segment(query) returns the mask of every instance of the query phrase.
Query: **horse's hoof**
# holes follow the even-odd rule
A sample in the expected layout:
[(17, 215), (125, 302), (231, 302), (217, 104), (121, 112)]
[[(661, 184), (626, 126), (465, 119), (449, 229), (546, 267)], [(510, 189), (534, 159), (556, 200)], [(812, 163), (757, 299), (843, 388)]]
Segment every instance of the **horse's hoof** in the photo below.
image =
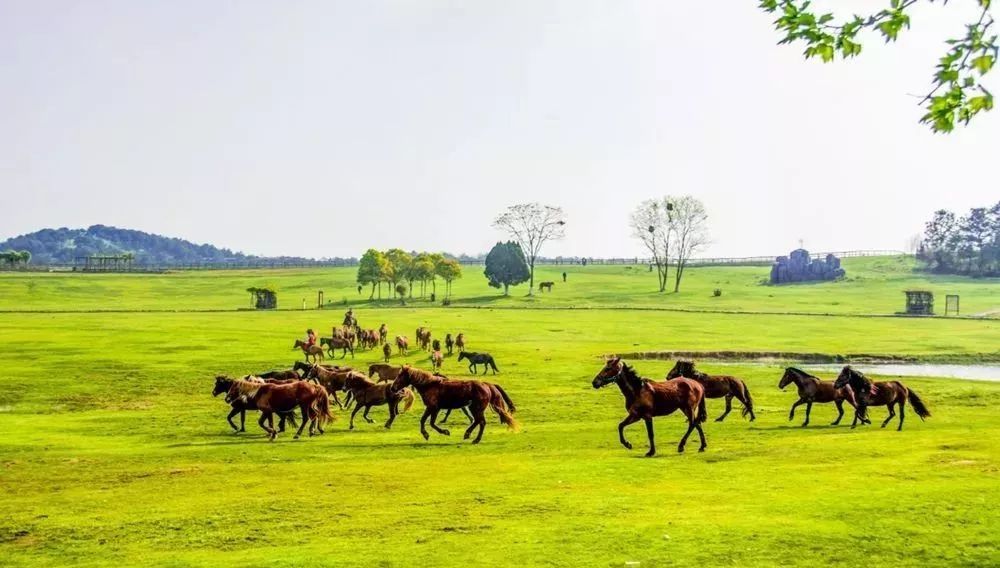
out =
[(685, 446), (679, 446), (678, 449), (678, 453), (683, 453), (685, 448), (683, 447)]
[(646, 457), (652, 457), (656, 454), (655, 453), (654, 451), (650, 451), (643, 455)]
[(801, 427), (807, 427), (809, 423), (807, 422), (802, 424), (801, 423)]
[(429, 440), (429, 434), (423, 433), (422, 435), (425, 440), (425, 441)]
[(707, 446), (702, 446), (699, 448), (699, 452), (705, 452)]
[(442, 429), (441, 432), (443, 435), (450, 436), (450, 431), (446, 429)]
[(715, 422), (721, 422), (725, 419), (722, 417), (715, 419)]
[(626, 449), (631, 450), (633, 449), (632, 445), (628, 442), (623, 442), (623, 444), (622, 444)]

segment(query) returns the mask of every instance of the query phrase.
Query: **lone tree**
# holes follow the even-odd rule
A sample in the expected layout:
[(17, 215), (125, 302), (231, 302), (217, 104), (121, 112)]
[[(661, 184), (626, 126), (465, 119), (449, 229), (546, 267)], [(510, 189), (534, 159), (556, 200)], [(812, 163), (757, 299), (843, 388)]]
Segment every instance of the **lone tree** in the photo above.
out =
[[(992, 70), (998, 55), (997, 35), (988, 33), (994, 22), (991, 13), (991, 0), (976, 0), (978, 18), (965, 26), (965, 35), (947, 40), (948, 50), (938, 62), (930, 90), (919, 102), (927, 110), (920, 120), (936, 132), (951, 132), (957, 122), (968, 124), (976, 114), (993, 109), (993, 96), (981, 82), (981, 78)], [(895, 41), (902, 30), (910, 28), (910, 10), (920, 0), (890, 0), (887, 7), (873, 13), (838, 19), (833, 13), (820, 13), (810, 6), (811, 0), (761, 0), (759, 6), (766, 12), (780, 14), (774, 23), (777, 30), (785, 34), (779, 43), (786, 44), (801, 42), (805, 44), (804, 56), (808, 59), (818, 57), (824, 62), (833, 61), (838, 55), (844, 59), (855, 57), (862, 52), (861, 32), (875, 32), (887, 42)], [(935, 0), (923, 0), (928, 4)], [(948, 4), (945, 0), (938, 4)]]
[(645, 247), (650, 253), (657, 272), (659, 293), (665, 291), (669, 267), (669, 258), (671, 233), (669, 216), (674, 206), (665, 198), (644, 200), (630, 215), (630, 224), (633, 230), (633, 236), (642, 242)]
[(534, 203), (512, 205), (493, 222), (494, 227), (504, 230), (519, 244), (528, 264), (530, 285), (528, 295), (533, 295), (534, 287), (533, 273), (536, 260), (543, 245), (550, 240), (558, 240), (564, 238), (565, 215), (561, 208)]
[(694, 253), (702, 249), (709, 241), (708, 233), (706, 225), (707, 219), (707, 213), (701, 201), (689, 195), (676, 198), (666, 197), (673, 206), (672, 211), (668, 211), (670, 230), (673, 234), (676, 262), (674, 292), (678, 292), (685, 267)]
[(503, 288), (505, 296), (509, 295), (509, 286), (521, 284), (530, 279), (530, 272), (520, 245), (512, 240), (505, 243), (498, 242), (491, 250), (486, 257), (484, 274), (488, 278), (490, 287)]
[(381, 284), (386, 278), (386, 274), (389, 269), (389, 264), (383, 253), (375, 249), (368, 249), (364, 254), (359, 261), (356, 282), (361, 285), (366, 285), (371, 284), (372, 288), (369, 300), (375, 297), (375, 289), (378, 284), (379, 296), (381, 299)]

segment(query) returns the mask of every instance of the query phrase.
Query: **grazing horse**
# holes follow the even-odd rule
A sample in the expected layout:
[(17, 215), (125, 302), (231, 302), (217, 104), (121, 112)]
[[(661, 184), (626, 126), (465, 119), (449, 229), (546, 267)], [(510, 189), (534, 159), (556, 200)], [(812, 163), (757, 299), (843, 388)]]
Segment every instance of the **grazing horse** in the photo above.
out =
[(811, 410), (813, 403), (834, 403), (838, 411), (837, 419), (830, 425), (838, 425), (844, 415), (843, 404), (846, 400), (855, 410), (857, 406), (853, 390), (848, 386), (837, 389), (832, 381), (824, 381), (801, 370), (793, 367), (787, 367), (779, 383), (778, 388), (783, 389), (793, 382), (797, 387), (799, 398), (792, 406), (789, 415), (789, 421), (793, 420), (796, 407), (802, 404), (806, 404), (806, 416), (803, 427), (809, 424)]
[(336, 404), (342, 409), (349, 407), (351, 403), (351, 396), (348, 392), (342, 405), (337, 395), (337, 391), (344, 391), (345, 382), (348, 375), (354, 371), (350, 369), (343, 369), (331, 370), (318, 365), (313, 365), (304, 376), (304, 380), (314, 380), (327, 391), (328, 394), (333, 397)]
[[(227, 417), (227, 421), (236, 433), (245, 432), (245, 416), (247, 410), (258, 410), (253, 404), (240, 400), (236, 400), (230, 403), (232, 409)], [(211, 396), (215, 397), (228, 391), (235, 380), (224, 375), (215, 377), (215, 385)], [(294, 415), (291, 411), (286, 413), (278, 413), (279, 417), (279, 431), (284, 433), (286, 419), (291, 421), (293, 427), (297, 426)], [(236, 414), (240, 414), (241, 423), (238, 429), (232, 419)]]
[(679, 409), (688, 420), (688, 429), (678, 445), (678, 452), (683, 452), (688, 438), (693, 431), (697, 429), (701, 442), (699, 452), (705, 451), (707, 444), (702, 425), (707, 418), (705, 402), (705, 388), (697, 381), (683, 377), (663, 382), (655, 382), (641, 377), (617, 356), (608, 360), (603, 368), (592, 381), (593, 388), (598, 389), (612, 383), (616, 383), (625, 398), (625, 405), (628, 416), (618, 425), (620, 443), (629, 450), (633, 446), (624, 438), (624, 428), (640, 420), (645, 421), (650, 449), (645, 455), (651, 457), (656, 454), (654, 438), (653, 417), (668, 415)]
[(307, 344), (301, 340), (296, 340), (293, 347), (293, 350), (297, 349), (301, 349), (305, 355), (305, 359), (308, 363), (312, 356), (312, 362), (315, 362), (324, 360), (324, 352), (321, 346)]
[(401, 367), (387, 364), (373, 364), (369, 366), (369, 377), (372, 378), (377, 374), (379, 378), (377, 382), (392, 382), (397, 377)]
[(354, 359), (354, 349), (351, 341), (343, 337), (335, 337), (337, 336), (329, 338), (320, 338), (320, 346), (326, 346), (328, 350), (328, 354), (332, 359), (335, 355), (335, 349), (342, 349), (342, 354), (341, 359), (345, 358), (349, 351)]
[(367, 415), (373, 406), (388, 405), (390, 416), (384, 427), (389, 430), (399, 412), (398, 405), (401, 400), (405, 402), (403, 412), (409, 411), (416, 397), (408, 387), (398, 391), (393, 391), (390, 383), (376, 384), (360, 373), (353, 372), (346, 377), (345, 388), (353, 397), (355, 401), (355, 408), (351, 415), (350, 422), (350, 429), (354, 430), (354, 419), (356, 415), (363, 407), (363, 419), (369, 423), (375, 422)]
[(379, 339), (380, 343), (385, 344), (387, 343), (388, 329), (386, 324), (382, 323), (378, 331)]
[(725, 412), (717, 418), (715, 422), (722, 422), (731, 411), (733, 397), (743, 404), (742, 416), (749, 416), (752, 423), (755, 419), (752, 397), (745, 383), (741, 379), (730, 376), (712, 376), (697, 370), (693, 361), (679, 360), (666, 376), (667, 381), (680, 377), (689, 378), (701, 383), (705, 391), (704, 398), (718, 398), (725, 397), (726, 407)]
[(398, 353), (402, 355), (408, 355), (408, 339), (404, 336), (396, 336), (395, 341), (397, 348)]
[(913, 406), (914, 410), (922, 420), (932, 415), (916, 393), (898, 381), (872, 382), (862, 373), (853, 369), (849, 366), (845, 366), (840, 373), (834, 384), (838, 389), (849, 385), (855, 393), (857, 404), (852, 429), (856, 427), (859, 420), (864, 423), (867, 416), (867, 407), (872, 406), (887, 406), (889, 414), (880, 427), (885, 428), (895, 415), (893, 405), (899, 405), (899, 423), (897, 431), (902, 430), (905, 414), (905, 405), (907, 401)]
[(466, 346), (464, 333), (458, 333), (455, 340), (455, 345), (457, 349), (458, 349), (460, 353), (464, 351)]
[(469, 361), (469, 370), (471, 374), (477, 374), (477, 365), (483, 365), (483, 374), (485, 375), (488, 370), (492, 369), (494, 375), (499, 371), (491, 355), (486, 353), (464, 352), (464, 351), (459, 354), (458, 361), (467, 360)]
[(439, 371), (441, 369), (443, 362), (443, 353), (438, 349), (433, 351), (431, 355), (432, 365), (435, 371)]
[(227, 393), (226, 399), (231, 405), (234, 401), (242, 400), (244, 404), (253, 404), (262, 412), (258, 422), (273, 442), (278, 432), (264, 423), (276, 413), (291, 412), (298, 408), (301, 413), (302, 422), (294, 438), (299, 438), (307, 422), (309, 423), (309, 435), (313, 435), (316, 429), (322, 434), (324, 424), (334, 419), (331, 413), (326, 390), (305, 381), (297, 381), (286, 384), (271, 384), (240, 380), (235, 380)]
[(450, 431), (438, 427), (436, 423), (437, 415), (441, 409), (456, 409), (468, 406), (473, 416), (473, 422), (464, 433), (464, 439), (468, 439), (477, 425), (480, 429), (472, 444), (478, 444), (483, 436), (486, 423), (484, 414), (487, 405), (499, 415), (501, 422), (516, 431), (519, 425), (513, 416), (513, 407), (506, 402), (509, 398), (500, 386), (474, 380), (451, 380), (408, 366), (404, 366), (392, 384), (392, 391), (399, 391), (411, 384), (420, 395), (426, 408), (421, 420), (421, 433), (425, 439), (430, 439), (426, 427), (426, 421), (430, 418), (431, 427), (441, 434), (450, 435)]
[(447, 355), (452, 355), (453, 349), (455, 343), (450, 333), (447, 333), (445, 339), (445, 344), (447, 351)]
[(554, 282), (550, 281), (546, 281), (544, 282), (540, 282), (539, 285), (539, 292), (543, 292), (546, 288), (550, 293), (552, 291), (554, 284)]

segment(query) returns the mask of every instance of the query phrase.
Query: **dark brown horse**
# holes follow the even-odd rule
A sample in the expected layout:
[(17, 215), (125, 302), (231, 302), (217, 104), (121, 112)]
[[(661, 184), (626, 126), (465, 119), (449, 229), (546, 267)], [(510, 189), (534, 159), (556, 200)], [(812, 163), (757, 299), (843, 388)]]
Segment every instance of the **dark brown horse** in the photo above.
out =
[(688, 429), (678, 445), (678, 452), (683, 452), (688, 438), (693, 431), (697, 429), (701, 442), (699, 452), (705, 451), (707, 444), (702, 425), (707, 417), (704, 399), (705, 388), (697, 381), (682, 377), (662, 382), (655, 382), (641, 377), (618, 357), (613, 357), (607, 361), (605, 365), (592, 381), (593, 388), (597, 389), (616, 382), (625, 399), (625, 406), (628, 414), (618, 427), (621, 444), (628, 449), (632, 449), (632, 445), (624, 438), (624, 428), (642, 419), (645, 423), (650, 447), (645, 455), (650, 458), (656, 453), (654, 437), (653, 418), (657, 416), (664, 416), (679, 410), (684, 414), (688, 422)]
[(342, 405), (336, 393), (345, 390), (345, 383), (347, 376), (354, 370), (350, 369), (342, 369), (332, 370), (319, 365), (313, 365), (309, 370), (304, 377), (305, 380), (314, 380), (327, 391), (328, 394), (333, 397), (336, 404), (342, 409), (350, 406), (351, 400), (351, 396), (349, 391)]
[(854, 392), (857, 400), (857, 405), (852, 428), (856, 427), (859, 420), (866, 423), (868, 406), (887, 406), (889, 413), (888, 417), (882, 423), (881, 427), (885, 428), (895, 415), (894, 404), (899, 406), (899, 423), (897, 431), (902, 430), (905, 414), (905, 405), (907, 401), (913, 406), (914, 410), (922, 420), (932, 415), (916, 393), (898, 381), (873, 382), (862, 373), (848, 366), (844, 366), (834, 384), (838, 389), (849, 385)]
[(355, 408), (351, 415), (350, 424), (350, 429), (354, 430), (354, 418), (358, 412), (364, 409), (363, 418), (368, 423), (375, 422), (367, 416), (371, 408), (375, 406), (388, 405), (390, 417), (384, 426), (388, 430), (400, 412), (398, 407), (399, 401), (404, 401), (403, 413), (407, 411), (412, 407), (415, 397), (412, 391), (408, 387), (398, 391), (391, 390), (391, 384), (387, 383), (376, 384), (360, 373), (352, 372), (345, 379), (345, 389), (352, 395), (355, 402)]
[(385, 344), (387, 343), (388, 331), (387, 325), (384, 323), (382, 323), (378, 331), (380, 343)]
[(448, 355), (452, 355), (455, 342), (450, 333), (447, 333), (445, 339), (445, 345)]
[(540, 282), (539, 285), (539, 292), (543, 292), (547, 289), (551, 293), (554, 285), (554, 282), (550, 281), (546, 281), (544, 282)]
[(850, 387), (836, 388), (832, 381), (824, 381), (799, 369), (792, 367), (787, 367), (778, 385), (781, 390), (791, 384), (795, 384), (798, 391), (799, 399), (792, 405), (789, 415), (789, 421), (793, 420), (795, 409), (802, 404), (806, 404), (806, 416), (802, 426), (808, 426), (810, 419), (811, 408), (814, 403), (834, 403), (838, 411), (837, 419), (830, 425), (838, 425), (844, 414), (843, 405), (845, 401), (856, 409), (857, 405), (853, 391)]
[(464, 351), (466, 346), (464, 333), (458, 333), (455, 340), (455, 346), (460, 353)]
[(373, 379), (376, 374), (380, 378), (375, 382), (393, 382), (398, 375), (401, 367), (387, 364), (373, 364), (369, 366), (369, 377)]
[(278, 432), (264, 423), (270, 420), (274, 413), (291, 412), (298, 408), (301, 413), (302, 422), (294, 438), (299, 438), (307, 422), (309, 423), (309, 435), (314, 435), (316, 429), (322, 434), (324, 423), (334, 420), (329, 407), (327, 391), (322, 388), (305, 381), (297, 381), (286, 384), (259, 383), (254, 381), (235, 380), (226, 395), (226, 401), (231, 404), (240, 399), (246, 404), (253, 404), (262, 412), (258, 422), (273, 442)]
[(342, 354), (341, 358), (344, 359), (349, 351), (354, 359), (353, 341), (345, 337), (335, 337), (337, 336), (329, 338), (320, 338), (320, 345), (327, 347), (329, 357), (333, 358), (335, 355), (335, 349), (342, 349)]
[[(231, 404), (231, 411), (227, 417), (227, 421), (236, 433), (245, 432), (245, 416), (247, 410), (255, 411), (258, 410), (253, 404), (242, 400), (234, 400)], [(215, 377), (215, 383), (212, 396), (215, 397), (223, 393), (227, 393), (235, 380), (227, 376), (222, 375)], [(279, 419), (279, 423), (278, 432), (284, 432), (286, 419), (290, 421), (293, 427), (297, 426), (294, 415), (291, 411), (286, 413), (278, 413)], [(241, 422), (239, 429), (231, 419), (238, 414), (240, 415)], [(273, 429), (273, 419), (271, 426)]]
[(501, 422), (513, 430), (518, 430), (518, 424), (506, 402), (510, 398), (505, 396), (501, 387), (474, 380), (451, 380), (405, 365), (391, 386), (393, 391), (399, 391), (411, 385), (418, 391), (426, 408), (421, 420), (421, 433), (425, 439), (430, 439), (425, 425), (429, 417), (433, 429), (444, 435), (451, 435), (448, 430), (440, 428), (436, 423), (437, 415), (441, 409), (455, 409), (468, 406), (473, 416), (473, 421), (463, 436), (467, 440), (478, 425), (479, 431), (473, 443), (478, 444), (482, 438), (486, 423), (485, 410), (487, 406), (494, 410), (500, 417)]
[(417, 344), (419, 348), (425, 350), (429, 349), (431, 340), (431, 329), (423, 327), (418, 327), (415, 334)]
[(391, 355), (391, 347), (389, 343), (384, 343), (383, 346), (383, 352), (384, 360), (387, 364), (390, 359)]
[(301, 349), (305, 356), (305, 361), (310, 362), (311, 357), (313, 363), (324, 360), (324, 352), (322, 347), (317, 345), (309, 345), (303, 341), (296, 339), (292, 350)]
[[(269, 379), (298, 380), (302, 378), (298, 373), (295, 368), (288, 370), (273, 370), (261, 373), (257, 376), (264, 379)], [(308, 364), (300, 361), (296, 361), (296, 364), (300, 364), (308, 366)]]
[(709, 375), (697, 370), (693, 361), (679, 360), (666, 376), (667, 381), (680, 377), (688, 378), (699, 382), (704, 388), (704, 398), (718, 398), (725, 397), (726, 408), (724, 413), (717, 418), (715, 422), (722, 422), (731, 411), (733, 398), (739, 400), (743, 406), (742, 414), (745, 418), (748, 414), (752, 423), (755, 419), (752, 397), (744, 381), (736, 377), (724, 375)]

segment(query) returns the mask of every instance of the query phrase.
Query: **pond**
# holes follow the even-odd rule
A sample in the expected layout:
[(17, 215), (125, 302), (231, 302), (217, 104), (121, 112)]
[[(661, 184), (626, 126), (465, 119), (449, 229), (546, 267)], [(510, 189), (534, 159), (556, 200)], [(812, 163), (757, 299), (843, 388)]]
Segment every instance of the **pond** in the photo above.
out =
[[(884, 376), (940, 377), (984, 381), (995, 381), (1000, 382), (1000, 365), (990, 364), (934, 364), (912, 363), (854, 363), (853, 367), (867, 374)], [(789, 363), (788, 365), (794, 366), (827, 379), (832, 379), (843, 368), (844, 364), (833, 364)], [(744, 366), (748, 365), (771, 366), (779, 364), (762, 362), (750, 363), (741, 363), (729, 361), (714, 361), (711, 365), (737, 365)]]

